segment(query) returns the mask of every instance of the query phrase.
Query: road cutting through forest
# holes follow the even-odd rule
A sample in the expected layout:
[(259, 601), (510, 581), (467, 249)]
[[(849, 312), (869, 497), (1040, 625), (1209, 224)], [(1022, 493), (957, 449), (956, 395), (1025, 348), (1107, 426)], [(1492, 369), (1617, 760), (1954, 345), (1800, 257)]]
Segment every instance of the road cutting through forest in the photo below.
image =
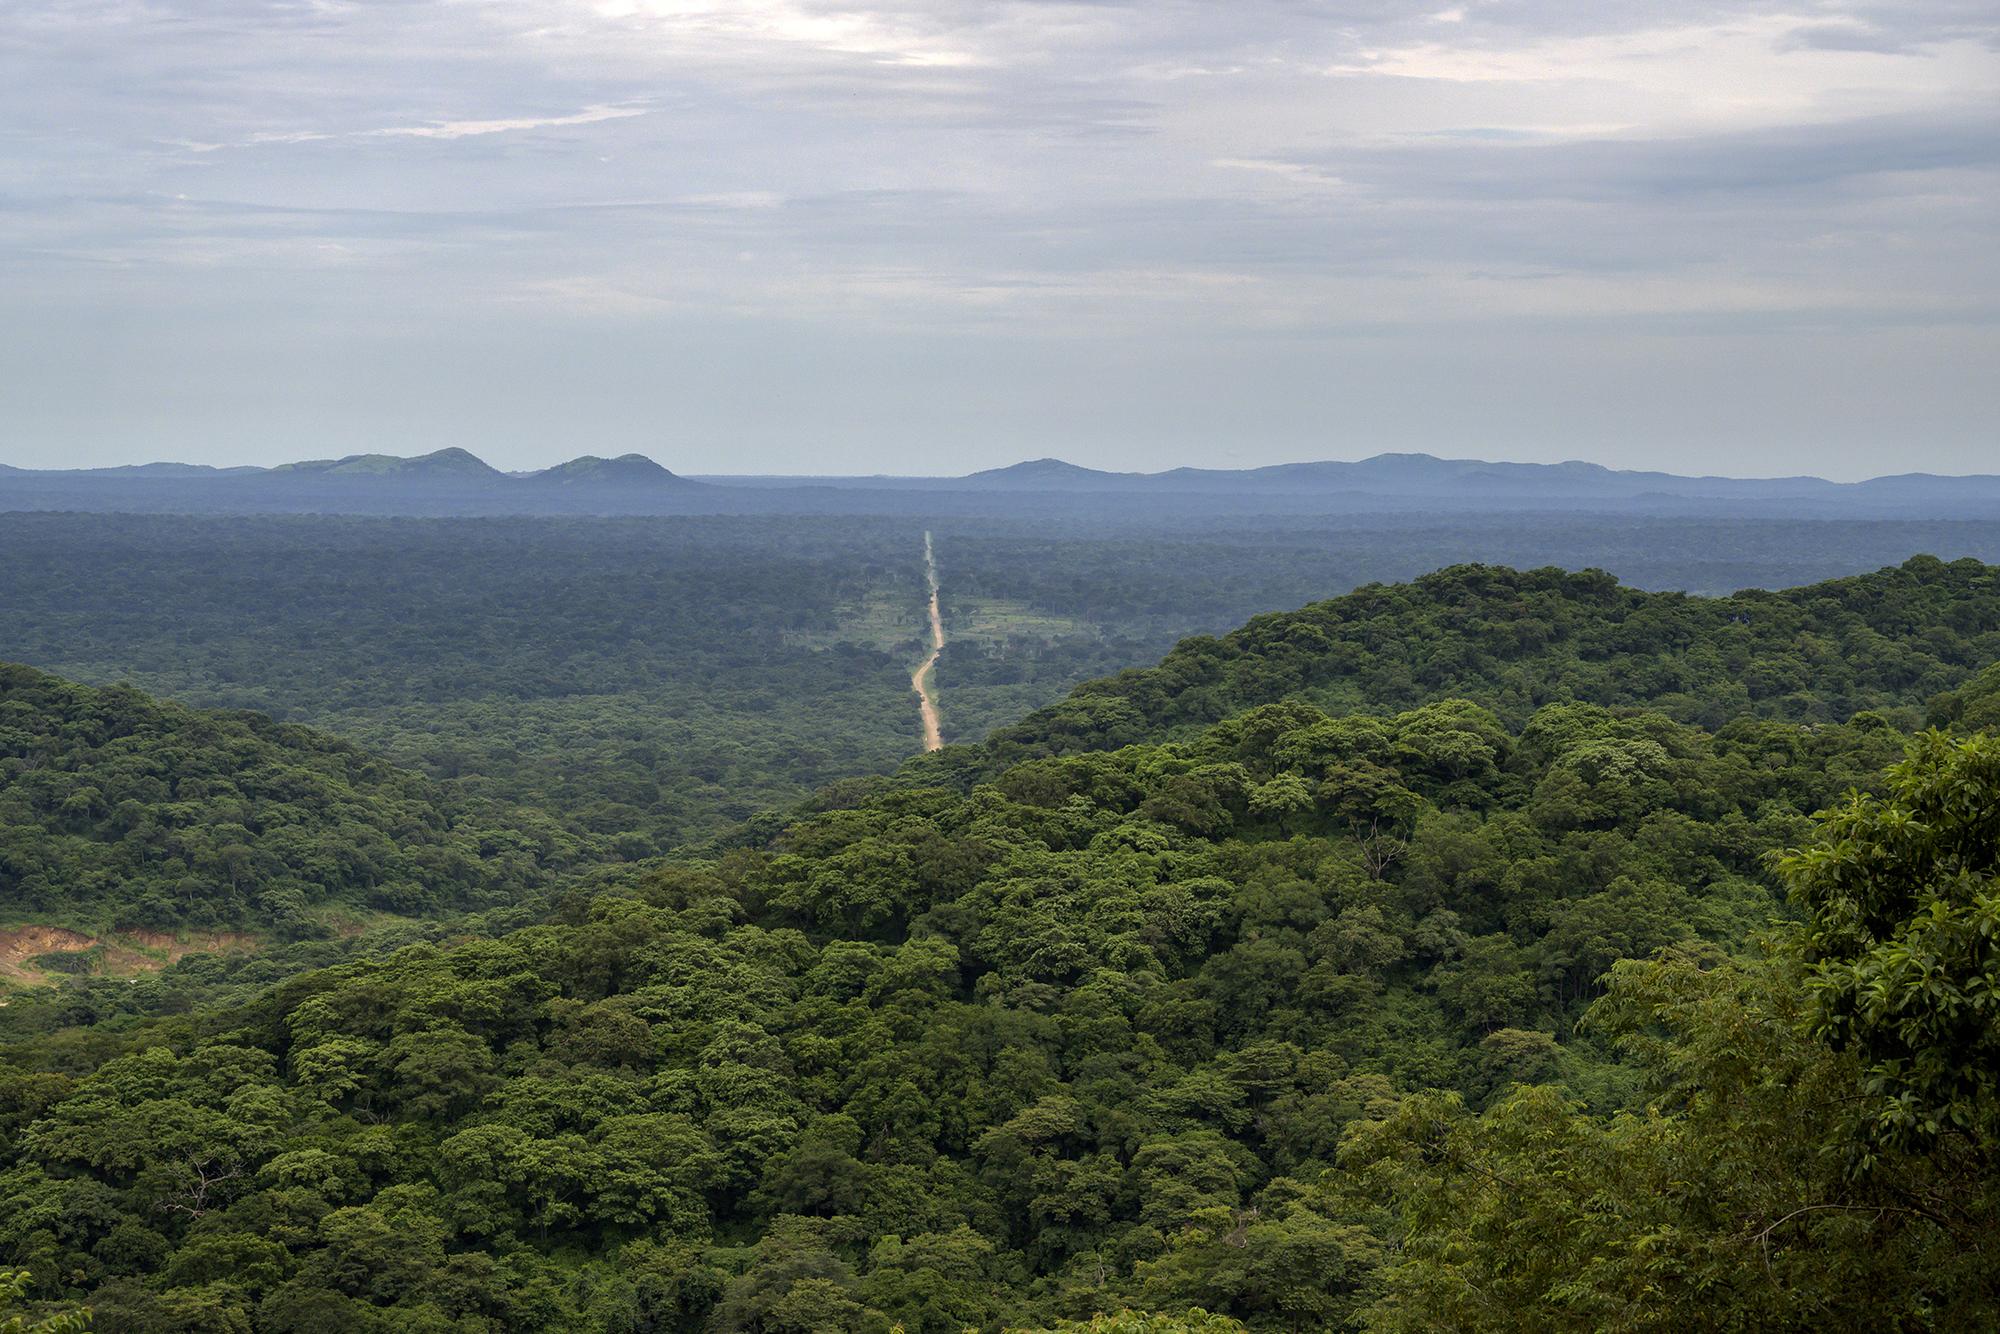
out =
[(943, 746), (940, 715), (933, 689), (934, 675), (945, 641), (941, 615), (938, 579), (933, 554), (931, 533), (924, 533), (924, 551), (925, 571), (928, 590), (928, 612), (932, 645), (930, 653), (911, 675), (911, 685), (918, 697), (924, 735), (924, 750), (933, 752)]

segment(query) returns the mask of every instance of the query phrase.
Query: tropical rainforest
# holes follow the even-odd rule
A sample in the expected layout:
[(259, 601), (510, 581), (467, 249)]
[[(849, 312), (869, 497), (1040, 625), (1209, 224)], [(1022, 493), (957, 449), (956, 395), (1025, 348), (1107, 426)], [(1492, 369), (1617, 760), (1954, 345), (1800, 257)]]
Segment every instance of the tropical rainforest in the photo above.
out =
[(502, 829), (466, 820), (446, 789), (319, 732), (248, 713), (220, 714), (157, 701), (128, 688), (93, 689), (20, 666), (0, 664), (0, 889), (10, 913), (89, 924), (166, 928), (262, 925), (282, 933), (311, 930), (311, 908), (332, 903), (410, 913), (511, 901), (554, 865), (576, 858), (575, 841), (528, 811)]
[[(204, 599), (176, 586), (196, 582), (207, 533), (167, 518), (25, 574), (9, 653), (93, 680), (127, 677), (178, 702), (22, 667), (0, 673), (0, 909), (102, 936), (230, 928), (261, 943), (121, 976), (102, 967), (8, 991), (0, 1008), (0, 1296), (24, 1325), (109, 1331), (1991, 1329), (2000, 1298), (2000, 568), (1930, 557), (1827, 583), (1717, 597), (1640, 590), (1599, 571), (1457, 565), (1407, 584), (1373, 584), (1227, 630), (1058, 568), (1116, 568), (1114, 533), (1020, 564), (1010, 584), (1006, 531), (938, 544), (967, 649), (939, 669), (950, 737), (960, 743), (910, 759), (908, 546), (921, 530), (793, 524), (791, 557), (766, 534), (732, 563), (726, 521), (636, 522), (626, 574), (655, 590), (583, 579), (581, 550), (610, 537), (568, 522), (237, 521), (243, 546)], [(814, 695), (816, 671), (878, 673), (903, 730), (760, 778), (617, 728), (614, 711), (679, 700), (685, 728), (702, 672), (738, 716), (770, 715), (772, 738), (874, 734), (849, 685)], [(1248, 554), (1165, 577), (1209, 620), (1256, 595)], [(272, 550), (343, 542), (360, 566), (269, 559)], [(1171, 629), (1184, 639), (1153, 666), (1109, 671)], [(578, 728), (614, 760), (606, 776), (560, 739)], [(950, 714), (954, 686), (986, 682), (985, 713)], [(108, 592), (91, 561), (137, 578), (149, 596)]]
[[(324, 728), (399, 765), (454, 782), (468, 801), (537, 809), (608, 858), (641, 859), (721, 836), (841, 778), (886, 773), (921, 747), (906, 680), (924, 639), (922, 532), (934, 528), (948, 643), (938, 670), (946, 739), (973, 743), (1097, 678), (1156, 662), (1186, 636), (1228, 633), (1254, 616), (1463, 561), (1608, 570), (1635, 588), (1715, 594), (1800, 585), (1930, 552), (2000, 561), (2000, 524), (1989, 520), (1819, 520), (1479, 515), (1140, 520), (1111, 509), (1086, 520), (843, 516), (404, 520), (328, 515), (216, 517), (0, 513), (0, 656), (92, 684), (126, 683), (189, 705), (245, 710)], [(1424, 697), (1404, 687), (1398, 706)]]

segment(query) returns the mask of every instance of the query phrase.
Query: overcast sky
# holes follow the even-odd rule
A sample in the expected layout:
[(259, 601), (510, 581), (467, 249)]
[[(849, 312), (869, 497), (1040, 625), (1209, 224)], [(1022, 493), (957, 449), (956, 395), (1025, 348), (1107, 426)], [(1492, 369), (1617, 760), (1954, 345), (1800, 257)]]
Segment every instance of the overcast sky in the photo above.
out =
[(5, 0), (0, 5), (0, 462), (45, 467), (174, 458), (222, 464), (461, 445), (506, 468), (634, 449), (691, 472), (956, 472), (1050, 453), (1104, 468), (1252, 464), (1400, 451), (1748, 474), (2000, 470), (2000, 7), (1987, 0), (1868, 5), (1572, 0), (1421, 5), (1265, 0), (888, 0)]

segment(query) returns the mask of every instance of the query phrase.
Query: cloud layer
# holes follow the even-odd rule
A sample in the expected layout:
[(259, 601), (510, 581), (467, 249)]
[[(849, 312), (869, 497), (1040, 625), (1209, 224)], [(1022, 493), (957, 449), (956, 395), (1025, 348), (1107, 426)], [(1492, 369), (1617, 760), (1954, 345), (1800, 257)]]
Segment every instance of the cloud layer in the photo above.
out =
[(1990, 466), (2000, 377), (2000, 28), (1989, 5), (1490, 3), (922, 0), (866, 6), (810, 0), (13, 0), (0, 19), (0, 456), (25, 465), (161, 457), (256, 462), (354, 448), (472, 447), (508, 465), (634, 447), (693, 470), (952, 470), (1054, 451), (1110, 467), (1340, 456), (1398, 448), (1728, 471), (1863, 473)]

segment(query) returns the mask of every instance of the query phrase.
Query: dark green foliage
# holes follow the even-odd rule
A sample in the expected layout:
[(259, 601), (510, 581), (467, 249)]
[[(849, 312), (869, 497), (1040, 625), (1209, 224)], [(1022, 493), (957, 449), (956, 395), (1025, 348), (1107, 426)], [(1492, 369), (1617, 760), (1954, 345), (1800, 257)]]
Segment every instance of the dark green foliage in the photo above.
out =
[(20, 1271), (0, 1271), (0, 1334), (82, 1334), (90, 1328), (89, 1313), (72, 1308), (34, 1314), (18, 1310), (18, 1303), (30, 1285), (30, 1276)]
[[(545, 903), (264, 976), (261, 989), (199, 964), (222, 1007), (164, 976), (121, 1005), (94, 979), (22, 1006), (0, 1064), (0, 1262), (29, 1270), (41, 1298), (92, 1302), (102, 1329), (936, 1331), (1093, 1321), (1098, 1329), (1853, 1327), (1876, 1300), (1893, 1328), (1978, 1327), (1992, 1212), (1985, 936), (1994, 806), (1991, 745), (1933, 739), (1884, 780), (1918, 718), (1981, 719), (1990, 708), (2000, 595), (1986, 566), (1919, 561), (1868, 579), (1708, 603), (1623, 589), (1604, 576), (1466, 568), (1258, 622), (1091, 689), (981, 748), (950, 748), (889, 778), (840, 784), (724, 852), (576, 877)], [(1804, 914), (1808, 954), (1733, 965), (1793, 914)], [(1813, 815), (1856, 786), (1879, 794), (1844, 807), (1815, 842)], [(57, 838), (71, 786), (26, 827)], [(188, 715), (190, 722), (288, 738), (276, 725)], [(387, 769), (377, 781), (422, 807), (420, 782)], [(462, 825), (420, 826), (449, 847)]]
[[(1511, 515), (1190, 518), (1165, 532), (1155, 520), (767, 516), (461, 520), (1, 514), (0, 656), (94, 683), (122, 681), (194, 705), (252, 709), (326, 729), (501, 805), (532, 805), (622, 860), (653, 856), (795, 803), (820, 784), (889, 770), (921, 744), (907, 673), (921, 655), (921, 532), (935, 529), (951, 641), (938, 670), (947, 740), (973, 743), (1091, 679), (1158, 658), (1186, 635), (1222, 633), (1254, 615), (1464, 561), (1611, 569), (1630, 585), (1714, 593), (1822, 579), (1927, 550), (2000, 559), (2000, 524)], [(1549, 576), (1457, 572), (1411, 589), (1375, 589), (1332, 620), (1320, 606), (1180, 650), (1154, 684), (1179, 689), (1189, 668), (1218, 672), (1164, 712), (1115, 682), (1030, 728), (1027, 751), (1153, 739), (1304, 688), (1332, 711), (1403, 709), (1454, 693), (1493, 706), (1515, 723), (1542, 701), (1649, 703), (1713, 727), (1745, 711), (1838, 720), (1868, 701), (1918, 706), (1961, 679), (1991, 621), (1973, 589), (1958, 597), (1932, 574), (1912, 600), (1906, 575), (1753, 599), (1710, 616), (1704, 602), (1611, 589), (1601, 576), (1577, 576), (1574, 596)], [(1073, 623), (1059, 631), (958, 637), (978, 606), (987, 601)], [(1347, 646), (1303, 678), (1298, 660), (1315, 642), (1271, 631), (1294, 622), (1318, 625)], [(1803, 637), (1786, 638), (1785, 606), (1805, 608)], [(1821, 605), (1854, 605), (1868, 635)], [(1538, 592), (1518, 602), (1501, 589), (1510, 579)]]
[(1816, 843), (1781, 860), (1780, 871), (1811, 922), (1800, 943), (1814, 1037), (1855, 1054), (1866, 1070), (1866, 1139), (1901, 1148), (1931, 1148), (1946, 1140), (2000, 1146), (2000, 866), (2000, 739), (1986, 734), (1963, 743), (1932, 731), (1917, 740), (1908, 759), (1890, 771), (1887, 797), (1856, 795), (1830, 814)]
[(1713, 600), (1637, 591), (1601, 573), (1461, 566), (1402, 585), (1373, 587), (1293, 612), (1261, 616), (1226, 637), (1189, 639), (1156, 666), (1081, 686), (1069, 699), (996, 734), (989, 748), (1000, 760), (1118, 745), (1213, 721), (1249, 707), (1299, 695), (1332, 710), (1399, 708), (1454, 694), (1477, 701), (1517, 724), (1543, 704), (1563, 701), (1650, 706), (1680, 720), (1716, 727), (1741, 717), (1781, 718), (1803, 723), (1835, 722), (1867, 709), (1921, 704), (2000, 657), (2000, 573), (1981, 563), (1918, 557), (1893, 570), (1778, 593), (1750, 592)]
[(1780, 873), (1807, 916), (1770, 957), (1733, 965), (1710, 952), (1678, 949), (1653, 962), (1619, 962), (1590, 1022), (1634, 1057), (1653, 1080), (1647, 1108), (1606, 1120), (1580, 1113), (1558, 1086), (1522, 1089), (1476, 1117), (1455, 1094), (1423, 1094), (1356, 1128), (1345, 1146), (1337, 1196), (1371, 1193), (1392, 1207), (1404, 1247), (1373, 1314), (1373, 1327), (1395, 1330), (1993, 1329), (2000, 1290), (1989, 1256), (2000, 1241), (2000, 1123), (1995, 1106), (1991, 871), (2000, 855), (2000, 777), (1991, 736), (1955, 742), (1933, 732), (1917, 740), (1881, 798), (1855, 798), (1824, 818), (1808, 846), (1783, 858)]
[(1628, 1076), (1572, 1028), (1609, 960), (1673, 941), (1738, 944), (1780, 908), (1761, 878), (1762, 853), (1794, 839), (1837, 775), (1878, 769), (1900, 742), (1876, 721), (1819, 728), (1750, 720), (1716, 735), (1655, 715), (1556, 705), (1512, 731), (1478, 705), (1447, 701), (1394, 716), (1334, 718), (1302, 704), (1257, 708), (1185, 742), (1026, 762), (968, 793), (904, 790), (792, 824), (770, 849), (645, 874), (534, 927), (299, 976), (251, 1004), (177, 1028), (142, 1028), (53, 1084), (30, 1084), (56, 1038), (16, 1048), (24, 1128), (0, 1178), (0, 1250), (51, 1290), (108, 1293), (106, 1328), (156, 1330), (197, 1301), (273, 1330), (311, 1319), (482, 1328), (963, 1329), (1132, 1307), (1218, 1310), (1266, 1329), (1320, 1329), (1356, 1318), (1389, 1251), (1369, 1212), (1321, 1188), (1342, 1134), (1401, 1090), (1444, 1087), (1481, 1104), (1528, 1080), (1560, 1078), (1608, 1109), (1632, 1096)]
[(850, 643), (813, 647), (838, 628), (840, 604), (885, 580), (909, 585), (914, 649), (921, 529), (905, 523), (851, 535), (822, 519), (744, 529), (726, 520), (429, 522), (309, 518), (212, 521), (157, 518), (17, 515), (0, 517), (0, 594), (11, 613), (0, 633), (0, 655), (91, 680), (122, 680), (193, 704), (252, 709), (325, 728), (503, 807), (535, 805), (615, 857), (650, 857), (689, 837), (707, 835), (843, 774), (888, 768), (918, 747), (903, 657)]
[(574, 841), (545, 821), (524, 819), (507, 831), (466, 820), (440, 787), (318, 732), (254, 715), (204, 712), (150, 699), (132, 689), (79, 686), (25, 667), (0, 663), (0, 917), (101, 927), (208, 927), (254, 925), (284, 937), (314, 931), (313, 909), (332, 902), (409, 914), (501, 902), (544, 880), (546, 866), (574, 855)]

